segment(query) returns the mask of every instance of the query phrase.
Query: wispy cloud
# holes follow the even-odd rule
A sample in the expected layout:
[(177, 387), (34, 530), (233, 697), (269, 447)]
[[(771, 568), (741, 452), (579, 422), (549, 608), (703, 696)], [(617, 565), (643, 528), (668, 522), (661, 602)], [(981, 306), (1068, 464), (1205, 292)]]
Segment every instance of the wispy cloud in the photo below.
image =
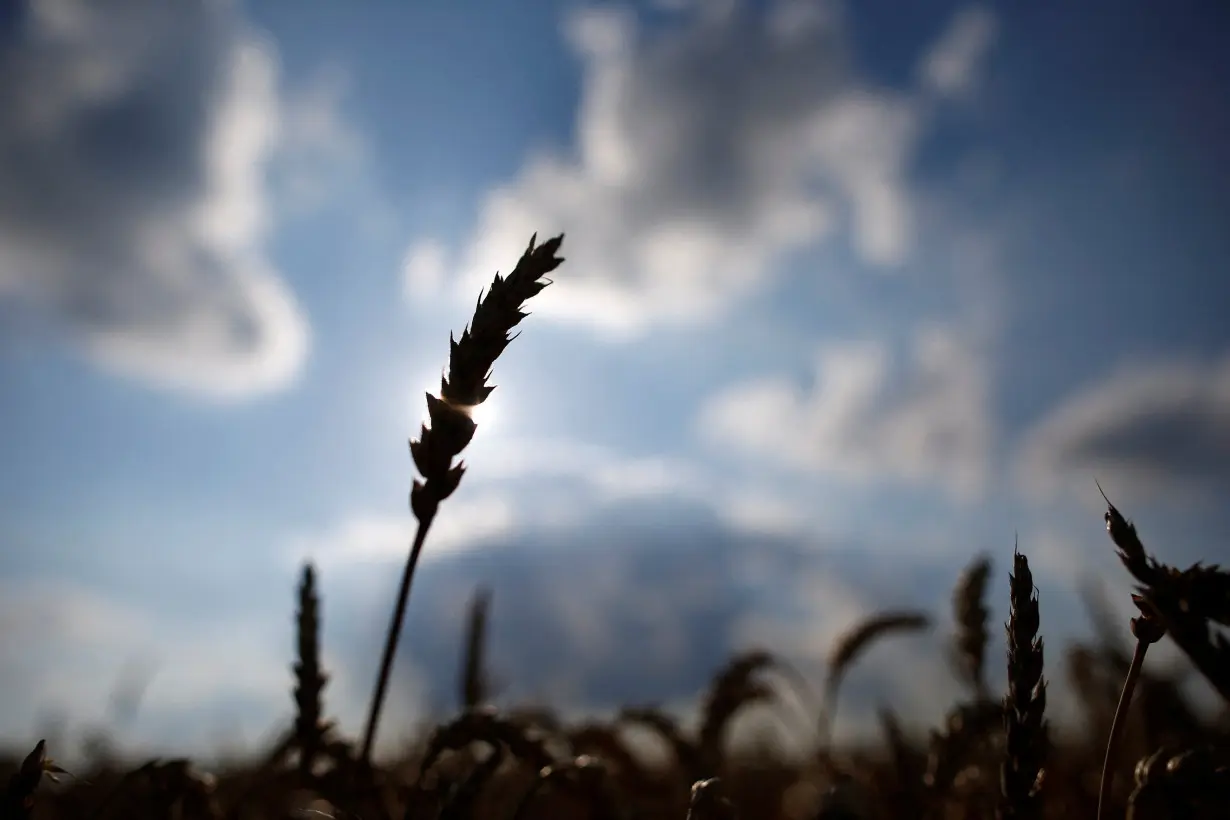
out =
[(982, 6), (973, 6), (962, 11), (953, 18), (945, 32), (920, 63), (919, 70), (922, 81), (929, 90), (943, 97), (966, 97), (976, 89), (982, 62), (998, 34), (998, 21), (992, 12)]
[(993, 418), (988, 407), (986, 365), (970, 342), (944, 327), (931, 327), (920, 330), (912, 341), (906, 361), (895, 367), (888, 345), (878, 342), (824, 346), (816, 353), (814, 385), (807, 389), (786, 376), (773, 375), (734, 385), (711, 397), (697, 416), (697, 433), (716, 447), (734, 447), (752, 457), (770, 460), (802, 471), (831, 474), (861, 482), (883, 480), (917, 482), (941, 481), (959, 494), (976, 493), (986, 475), (993, 442)]
[[(373, 513), (357, 513), (345, 518), (323, 532), (297, 535), (289, 538), (283, 552), (296, 563), (307, 559), (325, 567), (353, 567), (374, 563), (398, 563), (406, 557), (415, 533), (415, 521), (408, 511), (404, 516), (392, 516)], [(430, 549), (424, 552), (424, 558), (429, 561), (439, 556), (484, 545), (511, 531), (517, 522), (517, 515), (509, 499), (496, 495), (484, 495), (476, 498), (457, 496), (436, 518), (430, 532)]]
[(241, 24), (231, 4), (132, 2), (102, 9), (89, 2), (69, 1), (32, 5), (7, 51), (0, 96), (0, 299), (11, 301), (62, 332), (93, 360), (119, 373), (162, 385), (228, 399), (283, 387), (296, 377), (309, 350), (309, 326), (291, 291), (270, 262), (263, 246), (271, 216), (262, 173), (284, 134), (274, 47)]
[(1077, 481), (1086, 491), (1096, 476), (1113, 482), (1107, 490), (1141, 500), (1152, 496), (1194, 500), (1223, 499), (1230, 487), (1230, 370), (1230, 360), (1203, 362), (1191, 359), (1131, 363), (1069, 396), (1027, 433), (1020, 447), (1019, 476), (1025, 488), (1040, 498), (1053, 498), (1069, 491)]
[(610, 447), (569, 438), (534, 438), (524, 437), (483, 442), (476, 449), (475, 463), (480, 467), (468, 480), (514, 485), (522, 479), (532, 477), (538, 481), (557, 480), (574, 486), (583, 485), (603, 500), (612, 501), (628, 498), (669, 495), (688, 496), (705, 493), (706, 477), (699, 466), (677, 455), (630, 456)]
[(424, 240), (409, 248), (403, 261), (402, 278), (404, 293), (409, 299), (419, 299), (436, 295), (444, 289), (448, 270), (448, 248), (437, 240)]
[(345, 190), (348, 185), (361, 177), (370, 160), (367, 142), (345, 112), (344, 106), (351, 94), (350, 74), (333, 63), (323, 68), (304, 82), (285, 89), (280, 100), (278, 141), (271, 160), (273, 199), (282, 216), (299, 215), (312, 212)]
[[(868, 268), (889, 270), (907, 258), (915, 242), (915, 206), (907, 177), (912, 154), (925, 124), (926, 93), (880, 88), (855, 74), (841, 17), (826, 2), (776, 2), (763, 14), (732, 4), (721, 13), (682, 4), (683, 23), (665, 32), (646, 33), (630, 11), (617, 6), (577, 11), (568, 18), (564, 33), (583, 64), (582, 95), (575, 120), (575, 144), (572, 153), (538, 153), (528, 159), (514, 179), (489, 190), (472, 236), (457, 253), (452, 284), (468, 299), (506, 260), (507, 249), (543, 226), (568, 232), (572, 257), (585, 260), (540, 298), (536, 313), (617, 335), (635, 334), (654, 324), (708, 319), (773, 279), (784, 256), (842, 233)], [(433, 243), (409, 258), (428, 261), (435, 280)]]
[(803, 532), (810, 519), (804, 509), (776, 495), (760, 491), (737, 492), (723, 503), (717, 511), (722, 521), (736, 531), (784, 537), (798, 535)]

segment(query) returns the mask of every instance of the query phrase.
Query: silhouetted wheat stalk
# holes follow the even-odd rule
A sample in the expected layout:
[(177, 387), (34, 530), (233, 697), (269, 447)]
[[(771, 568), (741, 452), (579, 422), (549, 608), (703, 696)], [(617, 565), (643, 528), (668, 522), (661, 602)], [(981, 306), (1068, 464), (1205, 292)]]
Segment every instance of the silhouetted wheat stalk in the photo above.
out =
[(1197, 563), (1185, 570), (1179, 570), (1162, 563), (1147, 553), (1133, 524), (1101, 493), (1109, 506), (1104, 516), (1107, 531), (1116, 547), (1120, 560), (1141, 585), (1136, 590), (1150, 616), (1154, 617), (1223, 698), (1230, 702), (1230, 644), (1222, 634), (1210, 634), (1209, 622), (1230, 626), (1230, 573), (1215, 565), (1207, 566)]
[[(1003, 702), (974, 696), (955, 706), (931, 739), (925, 774), (916, 748), (890, 711), (880, 713), (889, 756), (824, 749), (821, 770), (797, 769), (770, 754), (746, 758), (726, 750), (725, 731), (742, 708), (771, 697), (762, 674), (790, 670), (765, 651), (737, 653), (713, 676), (696, 733), (684, 733), (674, 719), (660, 710), (625, 710), (616, 721), (569, 727), (549, 705), (499, 712), (490, 708), (469, 709), (434, 733), (393, 767), (366, 772), (352, 746), (329, 732), (318, 744), (319, 771), (304, 785), (288, 753), (311, 743), (312, 727), (321, 727), (320, 615), (315, 573), (306, 567), (298, 588), (297, 724), (263, 763), (216, 777), (196, 773), (187, 759), (153, 760), (122, 775), (103, 766), (98, 780), (61, 790), (36, 791), (42, 777), (58, 771), (39, 742), (0, 791), (0, 820), (92, 816), (98, 820), (183, 817), (207, 820), (294, 816), (381, 820), (399, 817), (463, 820), (492, 816), (627, 820), (632, 817), (683, 817), (688, 787), (695, 783), (688, 815), (699, 820), (732, 820), (735, 806), (746, 807), (746, 816), (820, 820), (870, 820), (874, 817), (1038, 817), (1043, 782), (1048, 810), (1056, 817), (1091, 816), (1095, 807), (1084, 765), (1103, 764), (1105, 778), (1099, 792), (1103, 814), (1133, 685), (1141, 691), (1134, 709), (1147, 728), (1129, 741), (1140, 751), (1158, 749), (1137, 765), (1135, 786), (1127, 800), (1128, 818), (1224, 818), (1230, 784), (1222, 726), (1192, 718), (1173, 679), (1147, 677), (1140, 669), (1143, 647), (1134, 660), (1108, 643), (1073, 654), (1074, 677), (1088, 711), (1111, 736), (1104, 761), (1087, 756), (1088, 744), (1057, 748), (1049, 763), (1042, 758), (1048, 746), (1038, 604), (1025, 555), (1014, 555), (1008, 640), (1009, 692)], [(1157, 585), (1175, 585), (1158, 599), (1201, 623), (1223, 617), (1216, 587), (1222, 571), (1201, 566), (1179, 574), (1145, 556), (1143, 570)], [(923, 619), (889, 611), (855, 626), (835, 644), (833, 668), (845, 670), (878, 634)], [(678, 760), (661, 769), (636, 757), (617, 733), (627, 721), (651, 726), (676, 750)], [(479, 680), (487, 597), (480, 593), (473, 601), (468, 633), (470, 681)], [(1143, 646), (1163, 636), (1152, 601), (1142, 594), (1133, 598), (1143, 614), (1131, 626)], [(1107, 522), (1129, 559), (1137, 562), (1144, 549), (1115, 509)], [(1115, 719), (1101, 710), (1127, 674)], [(700, 779), (718, 770), (725, 783)]]
[(482, 706), (490, 696), (491, 685), (490, 678), (486, 665), (486, 637), (488, 616), (491, 599), (490, 589), (480, 588), (475, 593), (468, 607), (463, 659), (459, 679), (459, 691), (462, 709), (473, 709)]
[(294, 737), (299, 754), (298, 764), (300, 775), (305, 783), (311, 778), (315, 762), (327, 729), (322, 719), (322, 693), (328, 678), (320, 663), (319, 644), (319, 599), (316, 591), (314, 567), (309, 563), (304, 565), (298, 593), (298, 608), (296, 620), (297, 648), (298, 658), (293, 668), (295, 678), (294, 695), (296, 710)]
[(1014, 571), (1010, 576), (1011, 613), (1007, 626), (1009, 690), (1004, 703), (1006, 746), (1001, 772), (1002, 798), (998, 814), (1001, 819), (1035, 820), (1042, 816), (1039, 778), (1049, 746), (1047, 725), (1045, 720), (1046, 684), (1042, 677), (1044, 660), (1042, 639), (1038, 637), (1040, 614), (1027, 557), (1019, 552), (1014, 552)]
[(826, 749), (831, 747), (840, 687), (846, 674), (860, 657), (878, 640), (899, 632), (916, 632), (930, 627), (930, 618), (926, 613), (911, 611), (889, 611), (876, 614), (856, 624), (837, 638), (829, 654), (824, 689), (824, 701), (821, 719), (820, 738)]
[(674, 754), (677, 767), (688, 780), (694, 780), (699, 772), (703, 771), (705, 767), (699, 745), (688, 736), (673, 716), (654, 705), (621, 707), (616, 719), (617, 724), (630, 725), (638, 725), (648, 729), (659, 735)]
[(1135, 787), (1129, 798), (1127, 820), (1148, 820), (1152, 818), (1220, 818), (1226, 816), (1227, 800), (1230, 795), (1230, 767), (1208, 747), (1189, 749), (1176, 755), (1173, 750), (1162, 749), (1138, 762), (1135, 771)]
[(711, 777), (720, 774), (724, 763), (724, 741), (735, 715), (746, 707), (774, 697), (774, 690), (765, 682), (758, 678), (759, 673), (773, 667), (776, 662), (772, 655), (762, 650), (751, 650), (735, 656), (713, 678), (703, 703), (697, 741), (702, 769), (693, 777)]
[(521, 820), (540, 793), (551, 788), (563, 788), (584, 799), (590, 808), (590, 816), (602, 820), (613, 820), (621, 816), (616, 798), (617, 792), (609, 788), (607, 768), (602, 760), (586, 755), (580, 755), (573, 759), (547, 766), (540, 770), (534, 782), (525, 793), (514, 811), (511, 820)]
[(734, 808), (730, 801), (721, 795), (721, 782), (719, 778), (715, 777), (698, 781), (692, 786), (691, 797), (686, 820), (734, 820), (737, 816)]
[(979, 700), (987, 699), (987, 688), (985, 680), (985, 651), (988, 638), (987, 624), (988, 614), (984, 601), (991, 568), (990, 560), (985, 556), (979, 556), (963, 571), (953, 592), (953, 611), (957, 630), (954, 640), (952, 660), (959, 675)]
[(887, 752), (891, 775), (887, 789), (883, 790), (883, 799), (892, 817), (905, 817), (916, 813), (920, 804), (923, 769), (918, 755), (903, 730), (899, 717), (890, 707), (883, 706), (878, 709), (878, 719)]
[(1149, 646), (1163, 638), (1166, 630), (1141, 596), (1133, 595), (1133, 600), (1141, 610), (1141, 616), (1130, 619), (1130, 628), (1137, 642), (1113, 719), (1107, 743), (1100, 784), (1097, 816), (1099, 820), (1104, 817), (1113, 780), (1113, 759), (1126, 721), (1126, 717), (1143, 664)]
[(469, 411), (486, 399), (495, 388), (486, 383), (495, 361), (514, 337), (509, 334), (528, 314), (521, 310), (522, 305), (551, 283), (543, 278), (565, 260), (555, 255), (564, 239), (562, 234), (537, 246), (535, 234), (512, 272), (504, 279), (497, 273), (485, 297), (480, 296), (469, 326), (457, 340), (450, 335), (449, 373), (441, 378), (440, 396), (426, 395), (430, 425), (422, 425), (419, 439), (409, 442), (413, 461), (423, 479), (414, 481), (409, 501), (418, 524), (396, 599), (368, 716), (361, 754), (362, 763), (369, 764), (414, 572), (428, 531), (442, 501), (454, 493), (464, 473), (464, 463), (452, 464), (469, 443), (477, 429)]
[(650, 779), (646, 768), (630, 750), (619, 735), (617, 725), (593, 721), (589, 721), (569, 728), (564, 733), (573, 754), (579, 756), (586, 754), (600, 758), (622, 778), (643, 786)]
[(17, 771), (12, 774), (4, 790), (0, 795), (0, 818), (17, 820), (29, 817), (34, 805), (34, 794), (45, 775), (54, 782), (57, 774), (68, 774), (65, 770), (56, 764), (45, 752), (46, 746), (45, 740), (40, 740), (33, 749), (24, 759)]
[(502, 746), (519, 759), (525, 760), (537, 770), (556, 762), (546, 745), (543, 737), (521, 725), (502, 717), (493, 708), (482, 708), (464, 712), (451, 722), (437, 726), (430, 738), (420, 765), (420, 772), (424, 774), (430, 770), (445, 752), (462, 749), (479, 740), (492, 746)]
[(1113, 762), (1128, 710), (1149, 646), (1161, 640), (1166, 632), (1166, 623), (1156, 607), (1145, 594), (1151, 591), (1169, 599), (1173, 576), (1171, 571), (1148, 556), (1136, 533), (1135, 528), (1101, 492), (1109, 507), (1104, 516), (1108, 532), (1116, 546), (1122, 563), (1144, 584), (1140, 594), (1132, 594), (1133, 601), (1141, 612), (1139, 617), (1131, 619), (1130, 628), (1137, 641), (1112, 723), (1106, 748), (1099, 790), (1097, 817), (1101, 820), (1106, 816), (1113, 779)]
[(958, 704), (949, 711), (941, 728), (931, 730), (926, 773), (923, 782), (929, 796), (931, 816), (943, 818), (944, 801), (958, 775), (967, 767), (977, 751), (984, 747), (986, 742), (1003, 723), (1003, 709), (1000, 703), (985, 698)]
[[(437, 820), (467, 820), (476, 816), (474, 808), (485, 785), (491, 780), (508, 755), (503, 746), (495, 745), (487, 757), (480, 762), (458, 783), (451, 785), (437, 816)], [(412, 816), (408, 811), (406, 817)]]

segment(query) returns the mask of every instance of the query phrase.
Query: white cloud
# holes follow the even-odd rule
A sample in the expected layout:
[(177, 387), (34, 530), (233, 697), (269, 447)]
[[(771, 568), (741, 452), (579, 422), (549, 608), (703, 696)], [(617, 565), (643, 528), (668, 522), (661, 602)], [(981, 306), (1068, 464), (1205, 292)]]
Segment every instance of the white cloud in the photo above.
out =
[(973, 92), (976, 87), (981, 64), (998, 34), (998, 22), (993, 13), (979, 5), (962, 10), (954, 17), (946, 31), (921, 62), (919, 69), (923, 83), (930, 90), (943, 97), (964, 97)]
[(309, 348), (309, 326), (287, 285), (267, 259), (263, 244), (271, 218), (262, 174), (284, 136), (275, 54), (269, 44), (242, 26), (231, 4), (206, 2), (169, 5), (135, 0), (104, 10), (79, 0), (62, 0), (33, 7), (10, 48), (0, 91), (0, 298), (13, 302), (61, 330), (91, 358), (116, 372), (157, 384), (227, 399), (282, 388), (298, 375)]
[(734, 386), (708, 399), (697, 417), (697, 431), (715, 446), (728, 447), (805, 471), (832, 474), (856, 480), (895, 479), (922, 483), (937, 479), (961, 494), (975, 493), (984, 477), (992, 438), (985, 365), (970, 344), (943, 327), (929, 327), (918, 332), (911, 349), (912, 357), (904, 373), (894, 373), (886, 346), (874, 343), (826, 346), (817, 353), (814, 388), (806, 391), (784, 376), (770, 376)]
[(290, 214), (311, 212), (345, 189), (348, 182), (357, 179), (368, 158), (367, 144), (362, 136), (344, 114), (343, 105), (349, 91), (349, 75), (337, 65), (331, 65), (319, 72), (300, 87), (288, 90), (281, 102), (279, 140), (273, 163), (274, 198), (280, 210)]
[(570, 485), (587, 487), (602, 502), (640, 497), (697, 496), (706, 493), (704, 478), (697, 466), (677, 457), (657, 455), (643, 456), (627, 456), (609, 447), (563, 438), (521, 438), (488, 441), (476, 446), (469, 462), (474, 465), (473, 474), (467, 474), (467, 481), (513, 484), (530, 475), (539, 480), (557, 479)]
[(903, 261), (912, 242), (912, 206), (905, 184), (906, 163), (918, 129), (918, 113), (911, 101), (865, 91), (852, 91), (836, 101), (813, 122), (809, 139), (813, 151), (842, 189), (852, 210), (853, 243), (867, 261), (880, 265), (892, 265)]
[[(366, 563), (395, 563), (405, 559), (415, 534), (417, 522), (408, 510), (404, 516), (391, 516), (373, 513), (359, 513), (348, 517), (324, 532), (296, 535), (287, 543), (285, 553), (295, 561), (310, 560), (324, 567), (355, 565)], [(422, 560), (475, 547), (509, 532), (517, 522), (512, 503), (504, 497), (490, 495), (472, 499), (459, 495), (448, 500), (432, 523), (422, 555)]]
[(1223, 497), (1230, 483), (1230, 357), (1207, 364), (1195, 361), (1148, 362), (1122, 368), (1102, 381), (1093, 383), (1063, 401), (1023, 437), (1018, 456), (1018, 476), (1024, 487), (1036, 497), (1051, 498), (1074, 491), (1083, 492), (1093, 506), (1102, 504), (1093, 483), (1096, 477), (1119, 502), (1134, 498), (1142, 501), (1161, 494), (1173, 499), (1207, 499)]
[(536, 300), (535, 312), (618, 336), (632, 335), (655, 323), (705, 320), (767, 282), (785, 253), (810, 247), (846, 228), (857, 254), (872, 268), (891, 268), (907, 258), (914, 243), (914, 204), (907, 178), (910, 159), (923, 124), (924, 95), (874, 87), (853, 74), (841, 18), (830, 3), (780, 0), (762, 15), (744, 8), (728, 14), (702, 13), (690, 4), (677, 4), (686, 21), (669, 32), (651, 36), (640, 30), (631, 11), (616, 7), (586, 8), (569, 17), (564, 31), (585, 67), (572, 153), (540, 153), (528, 159), (515, 177), (488, 192), (472, 236), (459, 251), (450, 284), (468, 301), (496, 270), (507, 270), (513, 254), (531, 233), (566, 231), (573, 267)]
[(775, 495), (762, 494), (755, 492), (735, 492), (716, 511), (723, 522), (738, 531), (779, 536), (791, 536), (804, 532), (810, 518), (803, 509)]
[(652, 4), (663, 10), (675, 12), (688, 12), (703, 15), (703, 19), (721, 20), (731, 15), (738, 8), (739, 0), (651, 0)]
[(445, 285), (448, 260), (448, 251), (444, 244), (436, 240), (425, 240), (410, 248), (403, 262), (402, 275), (404, 292), (410, 299), (419, 299), (439, 293)]

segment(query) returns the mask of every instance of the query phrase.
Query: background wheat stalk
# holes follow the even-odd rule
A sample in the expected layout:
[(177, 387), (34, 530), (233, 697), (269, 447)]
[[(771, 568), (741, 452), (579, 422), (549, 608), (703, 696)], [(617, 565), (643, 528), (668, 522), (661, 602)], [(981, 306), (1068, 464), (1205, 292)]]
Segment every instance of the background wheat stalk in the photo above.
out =
[(295, 680), (294, 695), (296, 710), (294, 737), (299, 753), (299, 772), (305, 783), (310, 781), (317, 755), (323, 743), (326, 727), (323, 721), (322, 695), (328, 676), (321, 667), (319, 645), (320, 620), (319, 615), (320, 604), (316, 590), (315, 570), (309, 562), (303, 566), (298, 595), (298, 608), (296, 620), (297, 646), (298, 659), (293, 666)]
[(984, 555), (979, 555), (963, 571), (954, 590), (952, 599), (954, 619), (957, 628), (951, 658), (958, 675), (970, 688), (978, 700), (987, 700), (988, 692), (985, 677), (985, 653), (988, 636), (987, 626), (988, 612), (985, 603), (986, 592), (991, 569), (990, 559)]
[(1027, 557), (1018, 551), (1014, 555), (1014, 570), (1010, 577), (1011, 611), (1006, 627), (1008, 642), (1008, 692), (1004, 703), (1006, 738), (1006, 750), (1001, 772), (1002, 799), (998, 815), (1002, 819), (1034, 820), (1042, 816), (1039, 778), (1049, 747), (1048, 728), (1045, 720), (1046, 684), (1042, 677), (1044, 661), (1043, 643), (1038, 634), (1040, 626), (1040, 610)]
[(491, 681), (486, 662), (486, 642), (488, 615), (491, 601), (491, 591), (483, 587), (476, 590), (468, 606), (463, 658), (458, 683), (459, 687), (460, 703), (463, 709), (474, 709), (483, 705), (491, 695)]
[(825, 749), (831, 749), (833, 743), (832, 736), (836, 717), (839, 691), (846, 674), (860, 657), (878, 640), (899, 632), (916, 632), (930, 627), (930, 618), (926, 613), (915, 611), (888, 611), (875, 614), (851, 627), (837, 638), (828, 656), (819, 736)]
[(1143, 604), (1142, 611), (1156, 622), (1185, 653), (1213, 688), (1230, 704), (1230, 642), (1218, 631), (1210, 631), (1210, 623), (1230, 627), (1230, 573), (1215, 565), (1207, 566), (1199, 562), (1183, 571), (1162, 563), (1147, 552), (1134, 526), (1103, 494), (1108, 507), (1104, 517), (1108, 534), (1115, 545), (1121, 562), (1139, 583), (1136, 591)]
[(430, 426), (423, 423), (418, 440), (410, 440), (411, 457), (422, 478), (414, 480), (409, 503), (418, 521), (415, 537), (406, 562), (389, 627), (367, 721), (360, 759), (370, 766), (371, 754), (414, 573), (427, 533), (441, 503), (457, 489), (465, 470), (463, 463), (452, 463), (472, 439), (477, 427), (469, 412), (485, 400), (496, 387), (486, 384), (495, 361), (515, 336), (508, 335), (528, 314), (520, 309), (524, 303), (551, 283), (543, 278), (565, 260), (555, 255), (563, 242), (562, 234), (536, 246), (536, 233), (512, 272), (504, 279), (497, 273), (485, 297), (481, 294), (469, 326), (457, 340), (450, 335), (449, 373), (441, 378), (440, 396), (426, 395)]

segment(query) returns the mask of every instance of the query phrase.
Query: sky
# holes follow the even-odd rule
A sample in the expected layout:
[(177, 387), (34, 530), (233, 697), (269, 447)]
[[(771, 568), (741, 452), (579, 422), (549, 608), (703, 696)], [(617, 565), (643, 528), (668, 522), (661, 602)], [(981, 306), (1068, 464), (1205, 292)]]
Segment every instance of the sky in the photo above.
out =
[[(944, 660), (956, 574), (979, 553), (992, 557), (991, 620), (1004, 621), (1013, 544), (1029, 556), (1039, 592), (1055, 708), (1063, 710), (1063, 646), (1091, 634), (1080, 590), (1099, 587), (1126, 625), (1131, 584), (1104, 533), (1096, 478), (1162, 560), (1226, 562), (1230, 473), (1230, 230), (1230, 49), (1230, 9), (1208, 2), (1091, 2), (1065, 6), (893, 0), (709, 0), (299, 3), (288, 0), (42, 0), (0, 4), (0, 689), (0, 737), (17, 745), (51, 734), (66, 748), (100, 730), (121, 748), (252, 752), (291, 717), (294, 587), (304, 559), (320, 568), (328, 711), (349, 734), (360, 729), (401, 564), (415, 528), (406, 498), (414, 473), (406, 446), (483, 286), (512, 267), (532, 236), (565, 235), (560, 266), (496, 368), (461, 485), (432, 526), (412, 597), (383, 739), (390, 744), (452, 708), (466, 601), (480, 584), (493, 590), (491, 653), (503, 703), (549, 702), (569, 714), (604, 713), (623, 703), (660, 702), (687, 713), (706, 679), (735, 650), (765, 645), (819, 680), (832, 636), (879, 609), (917, 607), (935, 616), (932, 632), (876, 647), (853, 677), (838, 731), (856, 732), (886, 702), (920, 723), (938, 718), (961, 690)], [(1002, 631), (993, 627), (988, 674), (1002, 682)]]

